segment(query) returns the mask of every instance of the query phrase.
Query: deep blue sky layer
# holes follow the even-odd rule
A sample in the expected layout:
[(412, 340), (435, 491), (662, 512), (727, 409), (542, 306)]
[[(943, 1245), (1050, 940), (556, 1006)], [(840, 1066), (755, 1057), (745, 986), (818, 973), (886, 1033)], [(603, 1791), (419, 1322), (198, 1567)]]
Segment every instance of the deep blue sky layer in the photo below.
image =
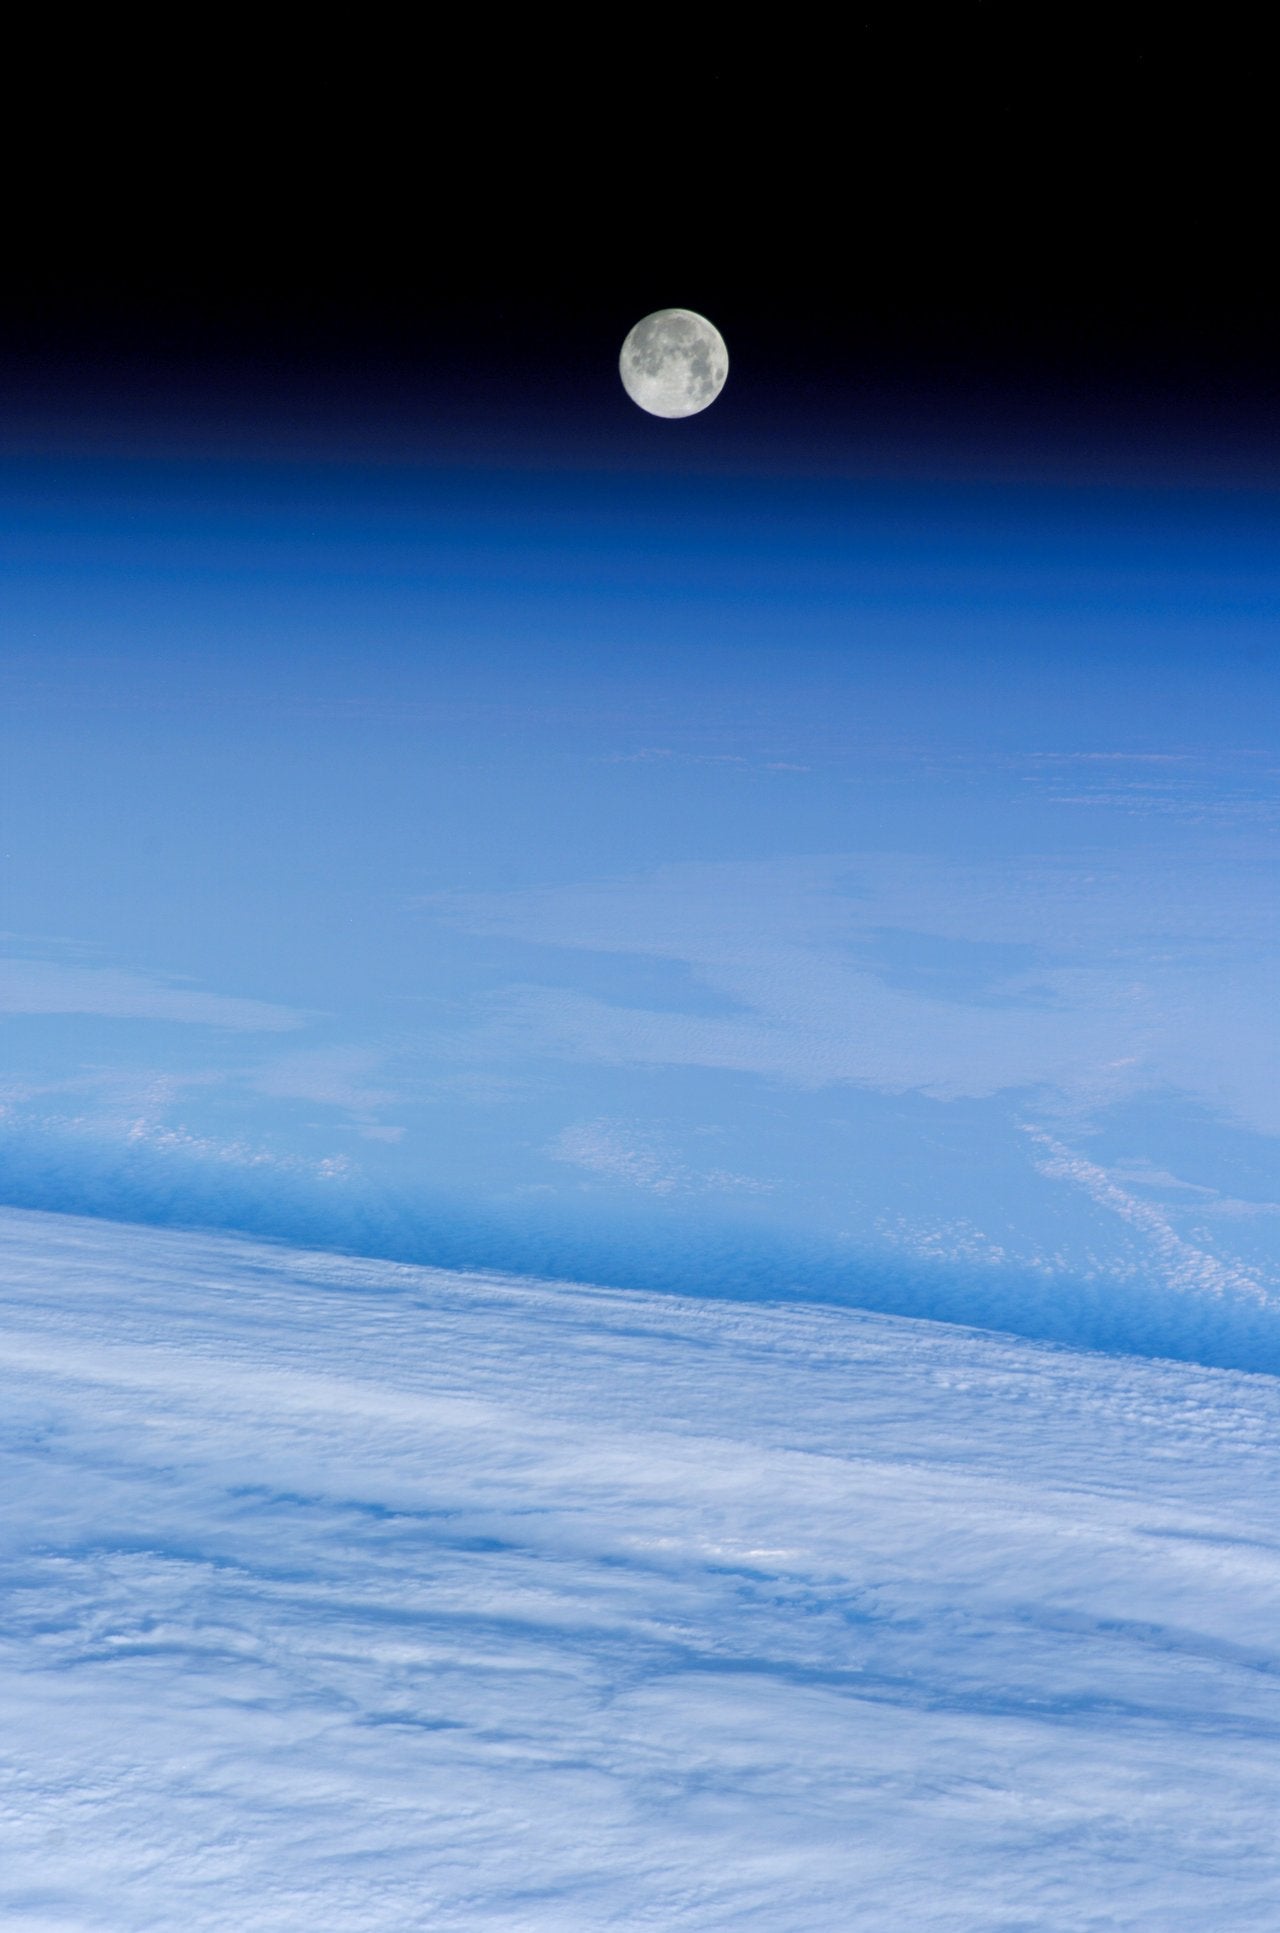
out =
[(1275, 1005), (1275, 495), (1180, 482), (996, 479), (751, 472), (749, 464), (497, 465), (475, 450), (465, 465), (11, 455), (3, 471), (2, 1118), (0, 1197), (24, 1205), (236, 1226), (421, 1260), (490, 1264), (718, 1293), (807, 1293), (1247, 1367), (1278, 1368)]

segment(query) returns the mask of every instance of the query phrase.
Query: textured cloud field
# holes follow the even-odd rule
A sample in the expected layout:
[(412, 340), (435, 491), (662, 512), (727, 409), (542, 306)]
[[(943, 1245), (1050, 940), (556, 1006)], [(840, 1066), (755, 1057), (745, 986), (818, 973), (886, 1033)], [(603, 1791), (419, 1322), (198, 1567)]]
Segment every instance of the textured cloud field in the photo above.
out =
[(856, 1310), (656, 1296), (423, 1269), (198, 1235), (7, 1211), (0, 1218), (6, 1610), (0, 1654), (0, 1917), (21, 1928), (727, 1928), (1273, 1928), (1280, 1864), (1274, 1827), (1280, 1795), (1280, 1385), (1268, 1377), (1096, 1355)]

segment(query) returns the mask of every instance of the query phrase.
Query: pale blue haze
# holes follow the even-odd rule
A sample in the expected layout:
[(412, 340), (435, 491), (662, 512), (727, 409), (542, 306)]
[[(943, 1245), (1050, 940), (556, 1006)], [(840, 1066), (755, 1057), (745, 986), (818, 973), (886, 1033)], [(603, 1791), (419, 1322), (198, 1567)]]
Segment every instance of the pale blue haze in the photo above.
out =
[(17, 1205), (243, 1228), (381, 1255), (732, 1295), (804, 1295), (1238, 1367), (1279, 1367), (1276, 1023), (1274, 502), (1246, 491), (587, 473), (45, 460), (6, 471), (3, 687), (3, 1195)]

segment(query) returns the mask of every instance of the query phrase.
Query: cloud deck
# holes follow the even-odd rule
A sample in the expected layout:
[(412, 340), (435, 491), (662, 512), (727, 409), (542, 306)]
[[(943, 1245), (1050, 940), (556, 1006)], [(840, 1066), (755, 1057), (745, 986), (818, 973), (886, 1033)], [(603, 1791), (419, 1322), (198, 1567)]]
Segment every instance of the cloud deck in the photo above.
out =
[(1270, 1378), (1089, 1354), (857, 1310), (697, 1301), (397, 1266), (219, 1238), (8, 1211), (0, 1220), (9, 1615), (2, 1649), (0, 1912), (24, 1927), (365, 1928), (810, 1927), (841, 1924), (854, 1897), (861, 1929), (1050, 1924), (1262, 1928), (1274, 1923), (1280, 1720), (1274, 1605), (1280, 1581), (1280, 1394)]

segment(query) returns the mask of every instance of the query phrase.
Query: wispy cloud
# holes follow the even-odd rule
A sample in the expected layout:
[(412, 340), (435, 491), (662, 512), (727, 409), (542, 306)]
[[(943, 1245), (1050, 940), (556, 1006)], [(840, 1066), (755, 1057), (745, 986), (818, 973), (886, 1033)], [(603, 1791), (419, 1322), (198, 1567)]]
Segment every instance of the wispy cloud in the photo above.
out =
[(654, 764), (718, 766), (756, 772), (804, 774), (813, 769), (809, 764), (787, 759), (727, 752), (697, 751), (667, 747), (644, 747), (636, 750), (602, 755), (602, 762), (613, 764)]
[(876, 1223), (876, 1234), (892, 1248), (904, 1250), (924, 1260), (940, 1263), (949, 1268), (977, 1266), (984, 1269), (1003, 1268), (1013, 1259), (1006, 1247), (964, 1217), (941, 1221), (899, 1215), (879, 1218)]
[(171, 1022), (247, 1032), (282, 1032), (304, 1027), (311, 1016), (278, 1004), (219, 994), (151, 975), (110, 967), (99, 967), (23, 958), (0, 958), (0, 1013), (15, 1015), (79, 1014), (122, 1019)]
[[(341, 1155), (313, 1159), (294, 1153), (284, 1153), (241, 1139), (230, 1139), (192, 1132), (185, 1128), (140, 1118), (128, 1125), (122, 1138), (127, 1147), (143, 1146), (163, 1155), (177, 1155), (199, 1162), (240, 1168), (274, 1170), (293, 1174), (330, 1178), (350, 1172), (350, 1160)], [(60, 1123), (64, 1127), (82, 1126), (89, 1133), (101, 1132), (101, 1121), (90, 1119), (80, 1123)]]
[(245, 1136), (232, 1136), (196, 1131), (152, 1111), (130, 1115), (117, 1109), (74, 1113), (0, 1108), (0, 1120), (22, 1146), (40, 1140), (71, 1150), (76, 1143), (90, 1144), (106, 1154), (115, 1151), (124, 1157), (136, 1151), (179, 1162), (185, 1170), (230, 1168), (288, 1174), (304, 1177), (331, 1177), (349, 1172), (352, 1164), (344, 1154), (313, 1157), (291, 1150), (283, 1150)]
[(704, 1169), (681, 1160), (672, 1153), (668, 1138), (634, 1124), (604, 1118), (574, 1124), (560, 1132), (548, 1151), (554, 1159), (616, 1182), (659, 1195), (711, 1192), (769, 1192), (771, 1183), (720, 1168)]
[(1146, 1239), (1161, 1280), (1167, 1288), (1213, 1296), (1242, 1295), (1264, 1304), (1275, 1305), (1277, 1298), (1254, 1269), (1213, 1255), (1183, 1238), (1158, 1206), (1133, 1196), (1103, 1167), (1066, 1147), (1043, 1129), (1029, 1123), (1023, 1128), (1039, 1152), (1034, 1164), (1043, 1175), (1073, 1183), (1084, 1190), (1092, 1200), (1138, 1231)]
[(303, 1050), (274, 1058), (255, 1073), (252, 1083), (257, 1092), (270, 1097), (304, 1100), (368, 1116), (399, 1098), (392, 1088), (379, 1085), (368, 1077), (385, 1063), (386, 1055), (377, 1050), (353, 1045), (337, 1045)]
[(1053, 804), (1113, 810), (1130, 816), (1171, 818), (1222, 829), (1271, 824), (1280, 814), (1280, 776), (1273, 752), (1243, 748), (1210, 758), (1190, 752), (1086, 751), (1032, 754), (1024, 763), (1023, 778)]
[(1067, 752), (1039, 753), (1029, 755), (1033, 761), (1049, 766), (1083, 764), (1164, 765), (1189, 765), (1203, 762), (1194, 754), (1183, 752), (1161, 752), (1114, 750), (1082, 750)]
[[(773, 862), (671, 865), (646, 876), (536, 892), (441, 896), (428, 904), (439, 918), (472, 932), (569, 949), (679, 961), (723, 1001), (724, 1013), (675, 1011), (594, 998), (565, 973), (561, 988), (515, 984), (487, 1000), (471, 1040), (479, 1055), (510, 1060), (523, 1051), (625, 1064), (721, 1068), (812, 1086), (842, 1081), (947, 1099), (1040, 1087), (1089, 1108), (1160, 1084), (1180, 1087), (1261, 1126), (1275, 1125), (1277, 1088), (1262, 1071), (1275, 1011), (1268, 961), (1276, 945), (1274, 913), (1257, 894), (1248, 868), (1190, 883), (1185, 865), (1145, 863), (1140, 881), (1121, 866), (1033, 858), (1007, 865), (944, 865), (909, 855), (864, 854)], [(905, 969), (927, 943), (930, 968)], [(1000, 967), (1001, 950), (1029, 964)]]
[(1110, 1174), (1114, 1180), (1163, 1192), (1188, 1193), (1211, 1200), (1215, 1198), (1215, 1190), (1205, 1185), (1189, 1181), (1143, 1158), (1135, 1158), (1112, 1164)]

